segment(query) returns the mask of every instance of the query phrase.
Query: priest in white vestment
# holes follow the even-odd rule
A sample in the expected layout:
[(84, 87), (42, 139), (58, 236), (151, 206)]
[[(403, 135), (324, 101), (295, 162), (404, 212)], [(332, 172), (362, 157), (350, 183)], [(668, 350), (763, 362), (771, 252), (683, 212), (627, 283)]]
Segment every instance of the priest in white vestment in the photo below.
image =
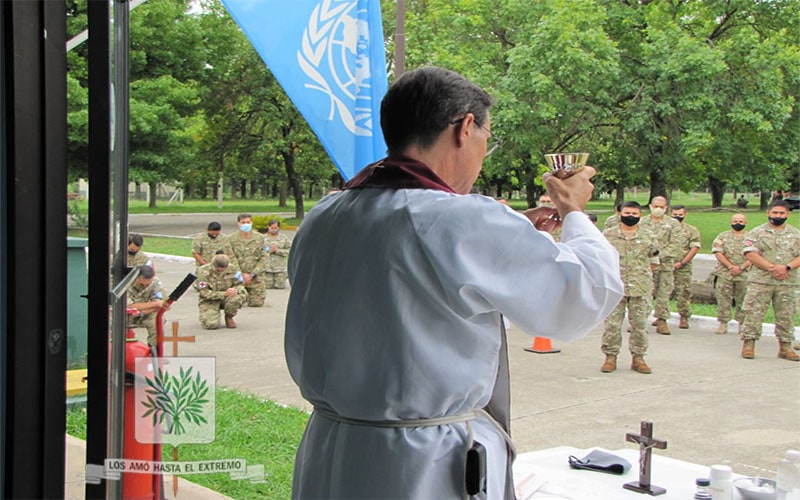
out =
[(487, 197), (469, 194), (492, 140), (489, 110), (492, 100), (484, 91), (455, 72), (429, 67), (406, 73), (391, 86), (381, 105), (381, 121), (389, 157), (364, 169), (342, 191), (328, 196), (312, 209), (297, 232), (289, 259), (291, 291), (286, 320), (285, 348), (288, 366), (303, 395), (315, 408), (295, 459), (293, 498), (388, 498), (433, 499), (481, 497), (493, 499), (514, 498), (509, 474), (513, 451), (508, 432), (508, 378), (503, 316), (528, 334), (568, 341), (584, 335), (604, 320), (623, 295), (616, 252), (582, 211), (592, 192), (591, 166), (565, 181), (545, 175), (545, 185), (563, 221), (561, 243), (534, 228), (530, 219)]

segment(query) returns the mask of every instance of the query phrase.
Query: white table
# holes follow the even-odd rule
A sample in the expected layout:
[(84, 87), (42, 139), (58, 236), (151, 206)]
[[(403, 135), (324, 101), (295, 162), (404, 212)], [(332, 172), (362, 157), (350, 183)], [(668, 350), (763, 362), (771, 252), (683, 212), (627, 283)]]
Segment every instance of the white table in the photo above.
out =
[[(695, 480), (699, 477), (709, 477), (709, 466), (695, 464), (658, 455), (657, 450), (652, 453), (651, 484), (665, 488), (667, 493), (655, 497), (625, 489), (622, 484), (638, 481), (638, 471), (639, 452), (638, 448), (614, 450), (604, 450), (628, 460), (631, 464), (630, 470), (624, 475), (617, 475), (585, 470), (571, 469), (567, 458), (571, 455), (581, 459), (593, 449), (581, 449), (565, 446), (518, 454), (513, 467), (515, 483), (519, 491), (521, 489), (528, 495), (518, 494), (518, 500), (539, 499), (603, 500), (647, 499), (652, 498), (658, 500), (691, 500), (696, 490)], [(734, 487), (733, 500), (742, 500)], [(734, 474), (734, 479), (742, 476)]]

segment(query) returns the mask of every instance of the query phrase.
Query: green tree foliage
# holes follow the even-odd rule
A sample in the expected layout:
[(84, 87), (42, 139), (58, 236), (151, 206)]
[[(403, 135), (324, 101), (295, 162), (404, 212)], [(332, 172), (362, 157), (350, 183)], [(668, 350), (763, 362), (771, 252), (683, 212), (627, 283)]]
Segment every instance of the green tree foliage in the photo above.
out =
[[(539, 178), (544, 170), (543, 153), (588, 150), (599, 172), (595, 180), (600, 192), (614, 193), (620, 202), (626, 186), (647, 185), (653, 195), (708, 187), (712, 193), (712, 205), (720, 206), (724, 191), (800, 190), (800, 0), (757, 1), (743, 0), (405, 0), (406, 69), (433, 64), (455, 69), (489, 90), (497, 101), (492, 114), (492, 132), (503, 140), (501, 148), (485, 161), (478, 188), (492, 196), (520, 189), (532, 205), (544, 189)], [(131, 13), (131, 180), (153, 183), (179, 182), (198, 195), (218, 194), (220, 182), (235, 196), (294, 196), (296, 216), (302, 218), (304, 193), (339, 179), (333, 164), (282, 89), (218, 0), (150, 0)], [(69, 160), (71, 179), (86, 173), (86, 49), (83, 45), (68, 54)], [(394, 78), (396, 1), (381, 0), (390, 78)], [(86, 27), (85, 0), (68, 0), (67, 30), (70, 37)]]

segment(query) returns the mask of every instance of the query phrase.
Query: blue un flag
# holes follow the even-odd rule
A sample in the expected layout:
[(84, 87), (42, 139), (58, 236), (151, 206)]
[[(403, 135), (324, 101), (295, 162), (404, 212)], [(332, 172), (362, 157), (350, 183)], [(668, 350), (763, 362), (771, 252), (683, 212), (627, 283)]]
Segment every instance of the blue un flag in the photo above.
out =
[(379, 0), (222, 0), (223, 4), (248, 38), (318, 137), (344, 178), (348, 180), (365, 166), (385, 156), (386, 148), (380, 128), (379, 112), (381, 100), (387, 89), (387, 77)]

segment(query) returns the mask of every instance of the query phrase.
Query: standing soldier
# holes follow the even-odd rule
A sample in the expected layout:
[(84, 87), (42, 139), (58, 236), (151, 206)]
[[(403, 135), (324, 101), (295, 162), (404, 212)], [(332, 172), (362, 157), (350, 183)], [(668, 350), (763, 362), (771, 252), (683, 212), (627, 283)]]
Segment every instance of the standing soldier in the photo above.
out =
[[(691, 315), (692, 281), (692, 260), (701, 248), (701, 238), (699, 230), (694, 226), (685, 223), (686, 209), (684, 205), (674, 205), (672, 209), (672, 218), (680, 224), (675, 232), (675, 246), (678, 250), (673, 268), (674, 284), (674, 289), (676, 293), (677, 307), (680, 316), (679, 329), (688, 329)], [(679, 260), (677, 256), (682, 256)]]
[(156, 320), (157, 314), (164, 304), (161, 282), (155, 277), (155, 273), (149, 265), (139, 265), (139, 274), (127, 291), (128, 309), (133, 310), (133, 314), (129, 314), (127, 324), (129, 328), (145, 327), (148, 333), (147, 340), (148, 345), (153, 346), (157, 343), (157, 327)]
[(200, 325), (205, 329), (218, 329), (220, 325), (220, 310), (224, 310), (225, 324), (226, 328), (237, 328), (234, 318), (247, 299), (247, 292), (243, 283), (242, 273), (230, 266), (228, 256), (219, 253), (212, 258), (211, 263), (201, 266), (198, 272), (198, 309)]
[(624, 284), (624, 296), (605, 321), (601, 348), (606, 357), (600, 371), (607, 373), (616, 371), (616, 362), (622, 343), (621, 327), (627, 306), (630, 327), (629, 350), (632, 356), (631, 369), (641, 374), (650, 374), (651, 370), (644, 360), (648, 346), (648, 338), (646, 330), (646, 320), (649, 312), (653, 285), (652, 272), (659, 262), (655, 237), (649, 230), (638, 226), (642, 210), (638, 202), (631, 201), (621, 203), (620, 221), (619, 225), (605, 230), (603, 234), (619, 253), (621, 278)]
[(745, 238), (743, 252), (752, 265), (752, 269), (748, 274), (747, 290), (744, 302), (745, 319), (740, 334), (743, 344), (741, 356), (746, 359), (754, 358), (754, 347), (762, 332), (762, 321), (770, 303), (772, 303), (775, 317), (775, 334), (779, 342), (778, 357), (793, 361), (800, 361), (791, 344), (794, 339), (794, 319), (797, 301), (796, 296), (799, 281), (797, 268), (800, 267), (800, 230), (790, 225), (784, 225), (790, 213), (789, 204), (782, 200), (776, 200), (771, 203), (767, 212), (768, 222), (757, 227), (748, 233)]
[(741, 331), (744, 315), (742, 311), (747, 283), (747, 272), (751, 265), (742, 252), (744, 245), (745, 229), (747, 222), (745, 215), (738, 213), (731, 216), (731, 230), (720, 233), (712, 243), (712, 252), (719, 263), (714, 271), (717, 308), (717, 317), (719, 324), (714, 334), (726, 334), (728, 323), (731, 317), (731, 304), (735, 309), (734, 316), (739, 325), (739, 331)]
[(248, 294), (248, 307), (262, 307), (266, 297), (266, 285), (263, 275), (266, 270), (268, 255), (263, 234), (252, 231), (252, 215), (244, 213), (237, 217), (238, 230), (225, 238), (225, 254), (229, 257), (231, 265), (241, 271)]
[(657, 333), (664, 335), (671, 334), (666, 322), (670, 315), (669, 306), (669, 301), (674, 285), (673, 277), (674, 261), (677, 251), (675, 247), (675, 242), (678, 226), (678, 222), (670, 217), (665, 217), (668, 201), (664, 196), (656, 196), (650, 202), (650, 215), (643, 218), (640, 225), (655, 235), (658, 243), (660, 264), (653, 271), (653, 282), (654, 312), (655, 320), (652, 325), (656, 327)]
[(603, 230), (615, 227), (619, 224), (619, 214), (621, 207), (621, 203), (615, 206), (615, 212), (604, 220)]
[(220, 236), (221, 226), (219, 222), (213, 221), (208, 224), (206, 232), (197, 235), (194, 239), (192, 245), (192, 254), (196, 262), (196, 273), (202, 265), (209, 263), (218, 250), (223, 250), (225, 243), (224, 237)]
[(284, 289), (287, 278), (287, 260), (291, 245), (291, 240), (285, 235), (280, 232), (280, 221), (274, 219), (269, 222), (267, 235), (265, 239), (269, 254), (267, 266), (265, 274), (266, 287), (270, 289)]

